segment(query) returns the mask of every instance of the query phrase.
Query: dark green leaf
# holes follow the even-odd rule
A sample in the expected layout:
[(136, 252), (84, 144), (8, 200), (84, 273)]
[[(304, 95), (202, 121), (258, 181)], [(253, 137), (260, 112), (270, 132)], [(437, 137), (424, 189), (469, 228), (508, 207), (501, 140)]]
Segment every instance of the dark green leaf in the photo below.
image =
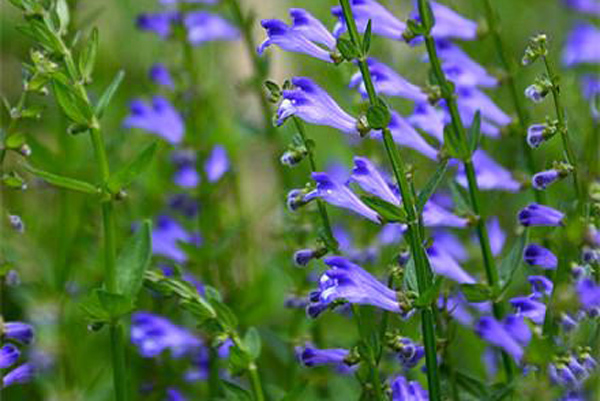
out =
[(243, 341), (245, 349), (252, 360), (256, 360), (259, 356), (261, 351), (261, 339), (257, 329), (254, 327), (250, 327), (247, 331), (244, 337)]
[(449, 156), (462, 160), (464, 157), (463, 146), (460, 141), (453, 128), (451, 124), (444, 126), (444, 146)]
[(142, 286), (145, 272), (150, 262), (152, 252), (151, 235), (152, 226), (150, 221), (146, 220), (141, 225), (136, 233), (128, 240), (118, 256), (116, 263), (118, 289), (119, 293), (130, 299), (134, 304), (138, 293)]
[(73, 87), (63, 82), (59, 79), (53, 79), (53, 88), (58, 102), (64, 112), (70, 119), (79, 124), (86, 125), (90, 125), (93, 115), (92, 111), (85, 99), (84, 99), (75, 91)]
[(471, 210), (470, 203), (468, 199), (468, 195), (465, 190), (465, 189), (455, 182), (450, 183), (450, 188), (453, 201), (456, 206), (456, 210), (460, 213), (469, 213)]
[(360, 57), (360, 53), (358, 48), (354, 44), (354, 43), (347, 39), (342, 38), (338, 38), (337, 43), (337, 48), (345, 60), (351, 61)]
[(366, 56), (369, 52), (371, 43), (372, 31), (372, 21), (373, 20), (369, 19), (363, 36), (362, 43), (362, 52), (363, 56)]
[(417, 203), (417, 207), (420, 212), (422, 211), (425, 205), (434, 193), (439, 185), (442, 181), (445, 174), (447, 170), (448, 161), (446, 160), (441, 161), (436, 170), (424, 187), (418, 196)]
[(224, 303), (220, 301), (214, 299), (210, 301), (210, 304), (216, 313), (217, 319), (224, 327), (232, 329), (236, 327), (238, 322), (237, 318), (231, 309)]
[(455, 370), (453, 373), (454, 376), (458, 385), (469, 393), (479, 398), (477, 399), (484, 399), (488, 394), (488, 384), (485, 383), (475, 378), (468, 374)]
[(407, 22), (407, 26), (410, 31), (413, 35), (411, 36), (420, 36), (426, 33), (426, 30), (424, 26), (420, 22), (413, 19), (408, 19)]
[(498, 268), (499, 274), (500, 284), (503, 289), (509, 286), (515, 273), (523, 262), (523, 253), (528, 241), (528, 230), (525, 230), (524, 232), (515, 242), (509, 253), (503, 258)]
[(127, 165), (109, 178), (107, 185), (108, 188), (111, 193), (116, 193), (123, 188), (128, 186), (133, 180), (149, 166), (153, 158), (157, 148), (157, 142), (153, 142), (132, 159)]
[(441, 290), (441, 286), (443, 281), (443, 276), (436, 276), (435, 280), (431, 286), (422, 294), (419, 296), (415, 302), (415, 306), (420, 307), (427, 307), (431, 305), (438, 300), (439, 294)]
[(98, 118), (101, 118), (113, 97), (120, 85), (123, 79), (125, 74), (123, 70), (120, 70), (115, 77), (111, 83), (104, 92), (98, 101), (95, 108), (95, 112)]
[(228, 401), (252, 401), (253, 399), (250, 393), (246, 390), (237, 384), (226, 380), (221, 380), (225, 394), (225, 399)]
[(80, 55), (78, 63), (79, 65), (79, 71), (84, 81), (89, 81), (94, 68), (97, 53), (98, 45), (98, 30), (94, 27), (86, 44)]
[(406, 222), (406, 214), (403, 208), (399, 207), (380, 198), (375, 196), (362, 196), (361, 199), (366, 205), (377, 212), (381, 219), (385, 222)]
[(263, 83), (269, 92), (270, 96), (270, 100), (275, 103), (278, 102), (281, 97), (282, 93), (282, 91), (278, 84), (272, 81), (268, 80)]
[(130, 312), (134, 309), (133, 304), (129, 298), (121, 294), (112, 293), (107, 291), (103, 289), (97, 289), (95, 292), (101, 305), (106, 312), (110, 319), (117, 319)]
[(58, 53), (62, 50), (60, 42), (53, 32), (49, 30), (45, 23), (38, 19), (29, 19), (27, 25), (20, 26), (16, 27), (19, 31), (39, 43), (48, 51), (54, 53)]
[(72, 190), (89, 194), (99, 194), (99, 189), (95, 186), (87, 182), (71, 178), (58, 175), (42, 170), (36, 168), (30, 165), (24, 164), (24, 168), (31, 173), (41, 178), (47, 182), (58, 187)]
[(476, 303), (483, 302), (491, 300), (493, 296), (492, 291), (490, 287), (484, 284), (463, 284), (459, 286), (467, 301)]
[(370, 128), (375, 129), (382, 129), (388, 126), (391, 116), (388, 106), (379, 97), (376, 104), (370, 106), (368, 110), (366, 115), (368, 123)]
[(480, 110), (477, 110), (474, 117), (469, 130), (469, 144), (470, 154), (473, 154), (477, 148), (479, 144), (481, 135), (481, 115)]

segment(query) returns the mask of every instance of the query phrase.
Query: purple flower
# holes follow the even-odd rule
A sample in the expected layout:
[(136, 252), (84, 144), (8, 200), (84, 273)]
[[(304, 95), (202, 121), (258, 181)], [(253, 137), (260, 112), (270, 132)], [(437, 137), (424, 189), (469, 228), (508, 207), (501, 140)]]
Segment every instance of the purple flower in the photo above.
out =
[(384, 225), (378, 235), (378, 242), (383, 245), (388, 245), (398, 243), (402, 240), (403, 234), (406, 230), (407, 226), (403, 224), (393, 223), (388, 224)]
[(587, 74), (581, 76), (581, 84), (584, 96), (590, 102), (590, 106), (592, 115), (595, 120), (600, 120), (600, 77), (596, 75)]
[(498, 256), (501, 252), (505, 242), (506, 238), (506, 234), (502, 229), (500, 225), (498, 217), (493, 217), (487, 224), (487, 226), (492, 253), (494, 256)]
[(520, 316), (526, 317), (533, 321), (536, 325), (541, 325), (544, 321), (546, 310), (546, 305), (535, 298), (537, 297), (529, 296), (522, 296), (510, 299), (510, 303), (516, 311), (516, 313)]
[(295, 264), (299, 266), (306, 266), (310, 261), (316, 257), (315, 252), (314, 250), (310, 249), (302, 249), (300, 250), (295, 252), (293, 258)]
[[(373, 58), (368, 58), (367, 63), (377, 93), (393, 97), (399, 97), (421, 102), (427, 101), (427, 95), (417, 86), (411, 83), (394, 71), (393, 69)], [(364, 82), (362, 78), (362, 74), (358, 71), (352, 77), (350, 83), (350, 87), (356, 87), (364, 99), (368, 96)]]
[(172, 323), (167, 319), (158, 315), (147, 312), (137, 312), (132, 315), (131, 334), (131, 341), (138, 349), (141, 355), (148, 358), (157, 356), (169, 349), (174, 358), (178, 358), (198, 350), (202, 345), (202, 341), (185, 328), (176, 325)]
[(423, 209), (423, 222), (426, 227), (444, 227), (463, 228), (468, 225), (468, 220), (464, 218), (455, 215), (449, 211), (437, 204), (430, 199), (425, 205)]
[(523, 345), (527, 345), (530, 341), (532, 337), (532, 333), (529, 327), (522, 316), (509, 314), (504, 320), (504, 327), (519, 344)]
[[(433, 147), (410, 125), (408, 121), (401, 116), (395, 111), (392, 110), (391, 115), (391, 119), (388, 127), (390, 130), (395, 143), (399, 145), (409, 147), (417, 151), (432, 160), (437, 160), (438, 151)], [(381, 131), (372, 131), (371, 136), (378, 139), (382, 139), (382, 135)]]
[(293, 8), (289, 10), (292, 21), (292, 27), (282, 21), (274, 19), (261, 20), (261, 24), (267, 33), (267, 38), (258, 46), (257, 53), (262, 54), (266, 48), (272, 45), (276, 45), (287, 51), (307, 54), (314, 57), (328, 62), (332, 62), (331, 53), (336, 47), (336, 41), (333, 36), (321, 22), (304, 9), (297, 8)]
[(350, 210), (376, 223), (381, 223), (378, 214), (361, 201), (350, 189), (347, 185), (335, 182), (331, 179), (327, 173), (313, 173), (312, 177), (316, 182), (316, 189), (305, 195), (303, 199), (305, 203), (317, 197), (335, 206)]
[(152, 13), (145, 13), (138, 16), (137, 21), (137, 25), (139, 29), (147, 31), (152, 31), (158, 34), (162, 39), (166, 39), (171, 35), (172, 29), (172, 24), (177, 21), (180, 17), (179, 13), (174, 11), (162, 11), (164, 12)]
[(579, 64), (591, 64), (600, 63), (600, 46), (597, 45), (600, 43), (600, 29), (589, 23), (578, 23), (571, 32), (568, 37), (563, 51), (562, 60), (563, 64), (569, 67)]
[(524, 251), (523, 257), (525, 262), (530, 265), (540, 267), (547, 270), (555, 270), (558, 264), (558, 260), (556, 256), (548, 249), (536, 244), (529, 244)]
[(295, 77), (291, 80), (295, 88), (283, 91), (283, 101), (281, 102), (277, 111), (277, 124), (280, 125), (288, 118), (293, 115), (309, 123), (320, 125), (326, 125), (340, 130), (346, 133), (356, 133), (356, 119), (342, 110), (326, 91), (313, 82), (310, 78)]
[(532, 148), (536, 148), (540, 146), (547, 138), (546, 132), (547, 126), (546, 124), (534, 124), (529, 127), (527, 133), (527, 141), (528, 145)]
[(125, 119), (124, 124), (126, 128), (139, 128), (156, 134), (162, 137), (172, 144), (179, 144), (183, 138), (185, 128), (183, 120), (178, 111), (170, 104), (168, 100), (162, 97), (157, 96), (152, 99), (152, 103), (149, 104), (141, 100), (135, 100), (130, 103), (130, 115)]
[(4, 369), (9, 367), (15, 364), (18, 360), (20, 356), (20, 352), (17, 347), (12, 344), (5, 344), (0, 350), (0, 369)]
[(357, 265), (340, 256), (326, 257), (324, 261), (330, 268), (319, 278), (319, 289), (311, 293), (310, 299), (312, 303), (307, 309), (310, 316), (317, 317), (328, 305), (337, 300), (343, 300), (351, 303), (372, 305), (382, 309), (399, 313), (401, 311), (394, 291), (381, 283), (369, 273)]
[(302, 362), (305, 366), (310, 367), (331, 364), (336, 365), (345, 364), (345, 358), (349, 355), (349, 351), (345, 349), (319, 349), (306, 345), (303, 349), (299, 350), (299, 356)]
[(183, 21), (187, 31), (187, 38), (190, 43), (195, 46), (201, 45), (208, 41), (227, 40), (236, 40), (239, 36), (239, 30), (224, 18), (216, 14), (204, 11), (195, 11), (186, 14)]
[(403, 367), (409, 369), (415, 367), (419, 362), (425, 355), (424, 347), (414, 342), (410, 338), (402, 337), (396, 345), (395, 343), (395, 347), (398, 347), (398, 356)]
[(204, 166), (205, 172), (207, 176), (208, 181), (212, 183), (219, 181), (222, 176), (229, 170), (229, 159), (226, 151), (224, 147), (220, 145), (216, 145), (210, 154), (205, 162)]
[[(503, 190), (511, 192), (516, 192), (520, 189), (521, 184), (514, 180), (510, 172), (506, 169), (497, 163), (486, 153), (482, 150), (476, 150), (473, 155), (473, 162), (479, 189), (484, 190)], [(464, 171), (464, 167), (461, 163), (455, 180), (462, 186), (468, 189), (468, 183), (466, 175)]]
[(197, 187), (200, 182), (200, 177), (195, 168), (195, 166), (186, 165), (177, 170), (173, 178), (174, 183), (181, 187), (186, 188), (193, 188)]
[(554, 169), (543, 171), (535, 174), (532, 178), (532, 184), (535, 189), (539, 190), (543, 190), (547, 188), (551, 184), (555, 182), (561, 178), (561, 175), (558, 170)]
[(33, 327), (29, 324), (21, 322), (7, 322), (3, 324), (3, 337), (9, 339), (13, 340), (18, 341), (24, 344), (30, 344), (33, 340), (34, 336), (34, 332)]
[[(492, 76), (479, 64), (473, 60), (458, 46), (447, 40), (436, 40), (436, 44), (440, 58), (442, 59), (442, 66), (447, 78), (453, 82), (459, 87), (483, 87), (492, 88), (498, 86), (498, 79)], [(427, 55), (424, 60), (428, 60)]]
[(597, 0), (564, 0), (563, 2), (568, 6), (572, 8), (577, 11), (593, 15), (600, 16), (600, 2)]
[(439, 142), (443, 142), (444, 138), (445, 112), (432, 106), (426, 102), (419, 103), (416, 103), (412, 115), (407, 118), (408, 122), (415, 127), (424, 131), (436, 138)]
[(583, 307), (586, 311), (592, 311), (600, 309), (600, 285), (598, 285), (590, 278), (583, 278), (578, 281), (576, 285), (576, 291), (580, 302)]
[(415, 381), (409, 381), (403, 376), (396, 376), (391, 382), (390, 384), (392, 392), (392, 401), (428, 401), (429, 397), (427, 391), (423, 389), (419, 382)]
[(175, 85), (173, 80), (169, 71), (165, 65), (161, 63), (156, 63), (150, 68), (149, 73), (150, 79), (159, 85), (167, 86), (171, 89), (173, 89)]
[(166, 391), (166, 401), (186, 401), (187, 399), (180, 390), (174, 387), (168, 387)]
[[(479, 336), (489, 343), (502, 349), (512, 356), (516, 361), (520, 361), (524, 352), (523, 348), (525, 336), (524, 337), (525, 330), (517, 331), (518, 335), (515, 336), (513, 331), (507, 329), (503, 323), (499, 322), (494, 318), (490, 316), (484, 316), (476, 323), (475, 330)], [(516, 321), (512, 317), (509, 322), (509, 327), (512, 328), (516, 326), (517, 319)]]
[(192, 218), (196, 216), (198, 212), (199, 208), (198, 202), (194, 198), (187, 194), (184, 193), (171, 196), (168, 203), (170, 208), (175, 211), (180, 212), (184, 216), (188, 218)]
[(153, 254), (163, 256), (169, 258), (178, 263), (184, 263), (187, 259), (187, 255), (179, 246), (179, 242), (192, 243), (193, 241), (193, 236), (188, 233), (178, 222), (167, 216), (163, 215), (158, 217), (156, 225), (152, 232), (152, 250)]
[(561, 363), (562, 364), (552, 364), (549, 366), (548, 371), (551, 381), (554, 383), (567, 388), (576, 387), (580, 385), (579, 381), (569, 367), (565, 364)]
[(468, 260), (468, 254), (466, 249), (458, 237), (454, 234), (448, 230), (436, 230), (432, 235), (435, 245), (449, 254), (456, 260), (461, 262)]
[(547, 95), (548, 93), (548, 89), (544, 88), (537, 84), (532, 84), (526, 88), (524, 93), (526, 97), (536, 103), (538, 103), (542, 102)]
[(460, 284), (473, 284), (477, 282), (473, 277), (463, 270), (456, 260), (454, 260), (450, 254), (441, 248), (437, 247), (435, 244), (427, 249), (427, 254), (429, 258), (430, 264), (434, 272), (439, 275), (449, 278)]
[(35, 374), (35, 369), (33, 365), (29, 363), (26, 363), (14, 369), (7, 374), (3, 378), (3, 388), (6, 388), (12, 385), (17, 384), (24, 384), (28, 382), (32, 379)]
[(473, 21), (466, 18), (460, 15), (448, 7), (434, 1), (430, 1), (431, 6), (435, 20), (435, 24), (431, 32), (432, 36), (437, 39), (450, 38), (466, 40), (472, 40), (476, 38), (477, 34), (477, 24)]
[[(391, 12), (374, 0), (350, 0), (351, 10), (356, 22), (357, 28), (360, 33), (364, 33), (370, 19), (372, 22), (372, 33), (401, 41), (403, 32), (406, 28), (406, 24), (397, 19)], [(339, 5), (331, 8), (332, 14), (339, 19), (334, 28), (333, 33), (336, 38), (341, 36), (347, 29), (342, 9)]]
[(534, 203), (531, 203), (519, 212), (518, 217), (520, 224), (526, 227), (537, 226), (562, 226), (565, 215), (561, 212), (550, 207)]
[(503, 126), (507, 125), (511, 122), (511, 118), (502, 110), (482, 91), (474, 87), (459, 87), (457, 90), (458, 99), (457, 100), (460, 114), (463, 121), (471, 123), (477, 111), (480, 111), (482, 119), (481, 124), (481, 130), (483, 134), (496, 138), (499, 134), (498, 126)]
[(373, 164), (366, 157), (354, 157), (354, 167), (349, 181), (358, 184), (363, 190), (380, 198), (389, 203), (400, 205), (400, 201), (390, 187), (386, 180)]
[(541, 298), (551, 295), (553, 289), (553, 285), (552, 281), (544, 276), (538, 275), (532, 275), (527, 278), (532, 288), (533, 294), (536, 298)]

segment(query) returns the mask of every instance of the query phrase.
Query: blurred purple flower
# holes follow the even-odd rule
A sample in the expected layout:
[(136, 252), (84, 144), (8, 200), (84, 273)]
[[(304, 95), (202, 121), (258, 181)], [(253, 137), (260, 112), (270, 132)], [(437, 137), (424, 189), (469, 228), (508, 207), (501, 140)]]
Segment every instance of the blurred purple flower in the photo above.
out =
[(15, 364), (18, 360), (20, 356), (20, 352), (17, 347), (12, 344), (4, 344), (0, 350), (0, 369), (5, 369)]
[(125, 127), (130, 128), (139, 128), (156, 134), (162, 137), (172, 144), (179, 144), (183, 138), (185, 128), (183, 120), (178, 111), (170, 104), (168, 100), (162, 97), (157, 96), (152, 99), (152, 103), (149, 104), (141, 100), (133, 100), (130, 104), (130, 113), (124, 122)]
[(477, 34), (477, 23), (462, 16), (450, 8), (435, 1), (430, 1), (431, 6), (435, 20), (435, 24), (432, 29), (431, 34), (435, 39), (441, 39), (448, 38), (466, 40), (472, 40), (476, 38)]
[(321, 22), (304, 9), (297, 8), (293, 8), (288, 11), (292, 20), (292, 25), (288, 26), (285, 22), (275, 19), (266, 19), (261, 21), (261, 25), (267, 31), (267, 38), (257, 47), (257, 52), (262, 55), (265, 49), (272, 45), (276, 45), (287, 51), (301, 53), (309, 55), (327, 62), (333, 62), (330, 53), (335, 50), (336, 45), (336, 41), (333, 36)]
[[(521, 184), (514, 179), (509, 171), (497, 163), (486, 153), (482, 150), (476, 150), (473, 155), (472, 159), (478, 184), (480, 190), (503, 190), (511, 192), (516, 192), (521, 188)], [(468, 189), (468, 183), (466, 175), (464, 171), (464, 167), (461, 163), (455, 180), (462, 186)]]
[(205, 162), (204, 166), (205, 172), (207, 176), (208, 181), (212, 183), (219, 181), (224, 174), (229, 170), (229, 159), (226, 151), (224, 147), (220, 145), (216, 145), (213, 149), (208, 157)]
[(169, 71), (165, 65), (161, 63), (156, 63), (150, 68), (149, 73), (150, 79), (159, 85), (167, 86), (172, 90), (175, 86), (174, 82)]
[(498, 127), (506, 126), (511, 122), (511, 118), (502, 110), (482, 91), (474, 87), (458, 87), (457, 92), (458, 97), (457, 101), (460, 115), (463, 120), (469, 127), (477, 111), (480, 111), (482, 119), (481, 122), (481, 132), (486, 135), (493, 137), (499, 136), (500, 132)]
[[(475, 326), (475, 332), (482, 338), (489, 343), (504, 350), (518, 362), (522, 359), (524, 352), (523, 347), (529, 341), (525, 341), (529, 337), (527, 334), (529, 330), (526, 324), (522, 323), (519, 319), (510, 315), (505, 319), (505, 323), (502, 323), (490, 316), (485, 316), (479, 319)], [(509, 323), (507, 328), (506, 322)]]
[(579, 12), (586, 13), (593, 15), (600, 16), (600, 1), (596, 0), (564, 0), (563, 2), (568, 6)]
[(190, 43), (195, 46), (201, 45), (208, 41), (229, 40), (236, 40), (239, 36), (239, 30), (235, 26), (219, 15), (204, 11), (194, 11), (185, 15), (183, 22), (187, 30), (187, 38)]
[(487, 222), (487, 226), (492, 253), (494, 256), (498, 256), (502, 251), (506, 238), (506, 234), (502, 229), (500, 225), (499, 219), (497, 217), (493, 217)]
[[(492, 88), (498, 86), (498, 79), (490, 75), (485, 68), (473, 60), (458, 46), (447, 40), (436, 40), (436, 44), (440, 58), (442, 59), (442, 67), (448, 79), (455, 83), (459, 87), (481, 87)], [(424, 60), (428, 60), (427, 55)]]
[(419, 102), (421, 103), (416, 103), (412, 114), (407, 118), (408, 122), (416, 128), (421, 129), (437, 139), (437, 140), (442, 143), (444, 138), (445, 112), (432, 106), (426, 102)]
[(392, 190), (384, 177), (373, 164), (367, 158), (355, 156), (354, 159), (354, 167), (349, 181), (357, 184), (365, 191), (395, 205), (400, 205), (400, 201)]
[(418, 381), (409, 381), (403, 376), (398, 375), (391, 381), (390, 385), (392, 392), (392, 401), (428, 401), (429, 397), (427, 391), (422, 387)]
[(590, 107), (592, 116), (595, 120), (600, 120), (600, 76), (596, 75), (586, 74), (581, 76), (581, 82), (583, 93), (585, 97), (590, 103)]
[(425, 350), (423, 346), (413, 342), (410, 338), (402, 337), (396, 347), (399, 347), (398, 356), (403, 367), (409, 369), (415, 367), (419, 362), (425, 355)]
[(172, 32), (172, 24), (180, 19), (180, 14), (175, 11), (161, 11), (163, 12), (151, 13), (144, 13), (139, 15), (137, 19), (137, 27), (142, 30), (155, 32), (160, 37), (164, 39), (168, 38)]
[(452, 256), (452, 258), (460, 262), (468, 260), (468, 254), (466, 249), (458, 237), (448, 230), (435, 230), (432, 235), (435, 246), (443, 250), (447, 253)]
[(556, 256), (549, 250), (537, 244), (529, 244), (525, 249), (523, 254), (523, 258), (526, 263), (532, 266), (536, 266), (548, 270), (555, 270), (558, 264), (558, 260)]
[(528, 145), (532, 148), (536, 148), (540, 146), (545, 140), (546, 142), (546, 137), (545, 133), (547, 128), (547, 124), (533, 124), (528, 127), (527, 136), (527, 141)]
[(179, 242), (189, 243), (193, 243), (194, 237), (187, 232), (178, 222), (166, 215), (162, 215), (158, 217), (156, 225), (152, 232), (152, 250), (153, 254), (163, 256), (169, 258), (178, 263), (184, 263), (187, 259), (187, 255), (179, 246)]
[(559, 226), (563, 225), (565, 216), (564, 213), (550, 207), (534, 203), (531, 203), (519, 212), (518, 217), (520, 224), (526, 227), (537, 226)]
[(175, 211), (179, 212), (187, 218), (192, 218), (196, 216), (199, 210), (199, 206), (197, 200), (191, 196), (184, 193), (171, 196), (168, 203), (170, 208)]
[[(402, 40), (402, 34), (406, 28), (406, 24), (398, 19), (389, 11), (375, 0), (350, 0), (351, 10), (356, 22), (357, 28), (360, 33), (364, 33), (370, 19), (372, 23), (372, 33), (397, 40)], [(334, 6), (331, 10), (332, 14), (339, 19), (334, 28), (333, 33), (336, 38), (340, 37), (347, 29), (342, 8), (339, 6)]]
[(543, 298), (551, 295), (553, 289), (553, 285), (552, 281), (544, 276), (538, 275), (532, 275), (528, 277), (528, 281), (531, 285), (533, 294), (532, 295), (536, 298)]
[(475, 279), (465, 271), (462, 268), (456, 260), (447, 252), (444, 249), (437, 247), (434, 242), (434, 245), (428, 248), (427, 253), (432, 270), (437, 274), (451, 279), (460, 284), (472, 284), (477, 283)]
[(549, 170), (543, 171), (535, 174), (532, 178), (532, 184), (535, 189), (540, 190), (545, 190), (548, 186), (557, 181), (560, 177), (560, 173), (555, 169), (551, 169)]
[(349, 351), (345, 349), (319, 349), (306, 345), (305, 347), (298, 350), (299, 357), (303, 365), (309, 367), (325, 365), (329, 364), (338, 365), (345, 363), (345, 358), (349, 355)]
[(579, 64), (585, 64), (600, 63), (600, 46), (597, 45), (600, 43), (600, 29), (590, 23), (578, 23), (569, 34), (563, 51), (562, 60), (563, 64), (569, 67)]
[(137, 312), (132, 315), (131, 332), (131, 341), (138, 349), (141, 355), (148, 358), (157, 356), (167, 350), (169, 350), (174, 358), (178, 358), (198, 350), (202, 345), (202, 341), (185, 328), (176, 325), (172, 323), (167, 319), (161, 316), (147, 312)]
[(591, 278), (582, 278), (577, 282), (576, 287), (576, 291), (580, 302), (583, 307), (583, 309), (589, 312), (600, 312), (600, 285), (596, 284)]
[(24, 344), (29, 344), (33, 341), (34, 337), (34, 331), (33, 327), (29, 324), (21, 322), (5, 322), (2, 326), (3, 329), (2, 334), (3, 338), (14, 340), (20, 342)]
[(463, 228), (468, 225), (468, 219), (457, 216), (437, 204), (430, 199), (425, 205), (423, 209), (423, 222), (426, 227), (444, 227)]
[(180, 390), (174, 387), (168, 387), (166, 391), (166, 396), (165, 401), (186, 401), (187, 399)]
[(291, 79), (294, 89), (283, 91), (283, 101), (281, 102), (277, 111), (277, 124), (280, 125), (288, 118), (293, 115), (309, 123), (319, 125), (326, 125), (340, 130), (346, 133), (356, 133), (356, 119), (341, 109), (335, 101), (331, 98), (327, 92), (320, 87), (309, 78), (299, 77), (295, 77)]
[(36, 369), (31, 363), (26, 363), (14, 369), (8, 373), (3, 377), (3, 388), (5, 388), (17, 384), (24, 384), (30, 381), (36, 373)]
[(538, 325), (541, 325), (544, 321), (546, 310), (546, 305), (536, 299), (538, 298), (534, 296), (521, 296), (510, 299), (510, 303), (516, 311), (517, 315), (525, 317), (529, 319)]

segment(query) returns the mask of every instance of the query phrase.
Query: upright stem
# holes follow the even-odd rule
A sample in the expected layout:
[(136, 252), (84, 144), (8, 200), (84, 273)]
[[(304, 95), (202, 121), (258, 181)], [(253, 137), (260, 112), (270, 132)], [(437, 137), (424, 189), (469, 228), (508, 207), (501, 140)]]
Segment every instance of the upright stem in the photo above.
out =
[[(382, 129), (385, 148), (401, 193), (404, 207), (406, 211), (408, 220), (408, 227), (407, 236), (409, 240), (412, 255), (414, 259), (419, 293), (424, 293), (431, 285), (432, 272), (425, 252), (419, 219), (419, 213), (416, 208), (416, 204), (406, 174), (406, 168), (391, 135), (390, 129), (386, 127)], [(430, 400), (435, 401), (440, 401), (441, 395), (437, 359), (437, 355), (434, 322), (433, 307), (431, 306), (422, 309), (422, 328), (426, 358), (427, 374)], [(355, 20), (348, 0), (340, 0), (350, 38), (356, 48), (362, 49), (360, 36), (357, 29)], [(364, 55), (357, 60), (371, 105), (377, 105), (377, 97), (370, 72), (367, 64)]]
[(556, 116), (558, 121), (558, 128), (561, 137), (563, 148), (567, 162), (573, 167), (572, 174), (574, 190), (580, 206), (582, 206), (584, 202), (578, 180), (577, 163), (575, 154), (568, 136), (568, 128), (566, 123), (565, 112), (561, 102), (559, 79), (554, 70), (552, 65), (547, 56), (543, 56), (544, 65), (548, 76), (551, 82), (551, 90), (554, 103)]
[(264, 396), (260, 379), (258, 372), (257, 366), (252, 362), (248, 370), (250, 378), (253, 391), (255, 395), (255, 401), (264, 401)]
[[(526, 133), (528, 129), (529, 114), (522, 101), (522, 97), (517, 88), (515, 77), (516, 75), (514, 62), (508, 58), (506, 49), (500, 33), (499, 20), (493, 7), (490, 0), (483, 0), (486, 13), (486, 19), (496, 47), (496, 51), (506, 75), (506, 83), (508, 87), (513, 106), (517, 114), (519, 126), (519, 135), (520, 143), (525, 159), (527, 169), (530, 175), (534, 175), (537, 171), (532, 149), (528, 144), (526, 138)], [(532, 189), (536, 202), (541, 204), (545, 204), (545, 192)]]
[[(467, 178), (471, 203), (477, 222), (476, 227), (484, 264), (487, 280), (494, 293), (498, 294), (498, 276), (494, 258), (491, 249), (486, 223), (486, 219), (481, 210), (480, 203), (480, 193), (473, 164), (470, 155), (463, 160)], [(454, 134), (462, 145), (463, 149), (467, 149), (468, 140), (459, 112), (455, 94), (453, 91), (453, 87), (447, 79), (441, 67), (441, 63), (437, 53), (435, 41), (428, 31), (424, 36), (426, 46), (433, 72), (440, 87), (442, 96), (445, 101), (451, 116), (451, 122)], [(503, 352), (503, 360), (507, 378), (511, 378), (513, 373), (512, 364), (508, 356)], [(428, 0), (418, 0), (420, 17), (423, 22), (429, 6)], [(493, 312), (496, 319), (500, 319), (503, 314), (502, 305), (494, 302), (493, 307)]]

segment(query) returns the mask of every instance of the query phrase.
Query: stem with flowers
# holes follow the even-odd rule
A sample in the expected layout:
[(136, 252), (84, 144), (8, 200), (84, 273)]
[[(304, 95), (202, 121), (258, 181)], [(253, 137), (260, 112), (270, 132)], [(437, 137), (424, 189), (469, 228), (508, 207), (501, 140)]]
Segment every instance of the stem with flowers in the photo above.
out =
[[(393, 140), (389, 127), (383, 126), (382, 131), (385, 148), (401, 193), (403, 203), (407, 216), (408, 235), (412, 257), (414, 258), (419, 294), (425, 293), (432, 286), (432, 274), (428, 259), (425, 252), (422, 235), (422, 229), (414, 197), (406, 175), (407, 171), (406, 167)], [(422, 309), (421, 313), (427, 372), (430, 400), (437, 401), (441, 399), (439, 375), (437, 361), (437, 349), (434, 324), (434, 311), (432, 305)], [(366, 55), (361, 54), (357, 61), (368, 95), (371, 107), (380, 107), (382, 102), (377, 97), (372, 79), (366, 60)], [(351, 41), (356, 49), (363, 49), (362, 40), (358, 32), (355, 19), (348, 0), (340, 0)]]
[[(480, 194), (470, 150), (465, 152), (468, 146), (468, 139), (459, 112), (453, 85), (446, 77), (442, 69), (440, 60), (438, 56), (435, 41), (431, 35), (431, 30), (435, 23), (429, 2), (425, 0), (418, 0), (419, 15), (424, 30), (423, 35), (433, 73), (440, 88), (441, 96), (445, 101), (451, 117), (451, 135), (454, 135), (463, 151), (462, 161), (464, 166), (467, 178), (471, 205), (476, 221), (476, 227), (484, 264), (487, 281), (494, 295), (499, 293), (499, 283), (498, 274), (493, 256), (485, 217), (481, 209)], [(506, 375), (509, 380), (513, 375), (512, 362), (507, 354), (503, 352), (502, 357)], [(493, 301), (493, 313), (498, 320), (503, 314), (502, 304)]]

